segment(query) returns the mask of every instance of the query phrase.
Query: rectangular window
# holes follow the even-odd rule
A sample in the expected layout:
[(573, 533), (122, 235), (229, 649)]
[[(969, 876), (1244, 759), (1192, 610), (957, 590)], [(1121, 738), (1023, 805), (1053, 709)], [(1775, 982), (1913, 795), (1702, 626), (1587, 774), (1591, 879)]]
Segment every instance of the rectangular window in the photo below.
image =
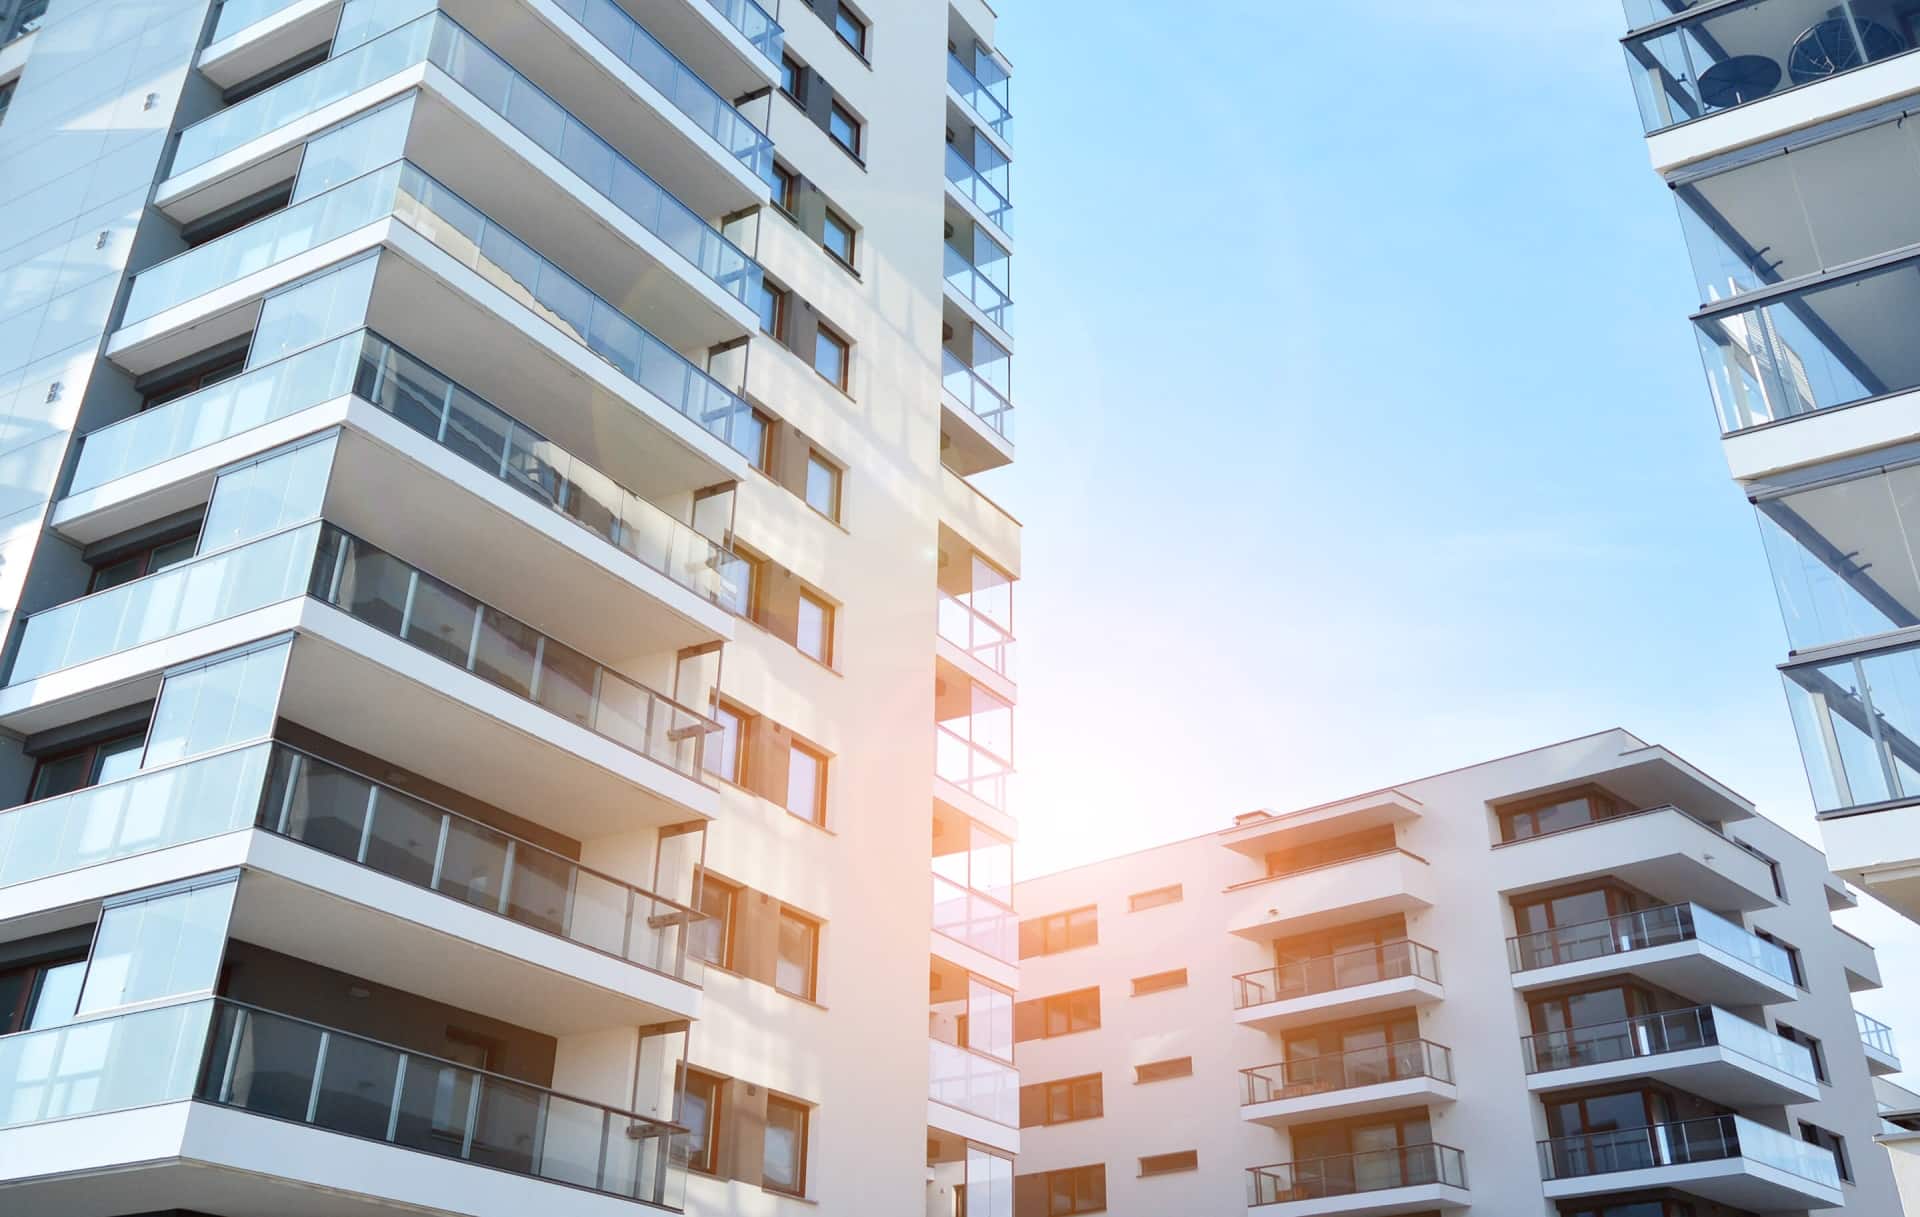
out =
[(819, 374), (844, 392), (848, 385), (848, 371), (850, 360), (850, 344), (823, 325), (817, 329), (813, 366)]
[(1104, 1163), (1042, 1173), (1042, 1190), (1046, 1198), (1045, 1217), (1074, 1217), (1078, 1214), (1105, 1212), (1107, 1205), (1105, 1171)]
[(813, 509), (829, 519), (838, 522), (840, 518), (840, 506), (842, 470), (815, 451), (811, 451), (808, 456), (805, 487), (805, 500)]
[(772, 431), (772, 418), (757, 409), (752, 409), (745, 415), (738, 417), (743, 429), (740, 448), (748, 457), (753, 467), (764, 473), (768, 470), (770, 463), (770, 439)]
[(86, 960), (81, 958), (41, 962), (0, 972), (0, 1036), (64, 1025), (75, 1017)]
[(1778, 947), (1785, 952), (1788, 957), (1792, 978), (1796, 986), (1804, 990), (1808, 988), (1806, 983), (1801, 954), (1798, 949), (1790, 943), (1763, 930), (1753, 930), (1755, 936)]
[(774, 981), (776, 989), (810, 1001), (815, 1000), (819, 923), (783, 907), (780, 913), (777, 956)]
[(186, 562), (195, 556), (199, 539), (197, 527), (185, 536), (177, 535), (165, 540), (149, 543), (130, 553), (126, 552), (93, 567), (87, 590), (91, 594), (124, 584)]
[(806, 1165), (810, 1109), (805, 1105), (779, 1096), (769, 1095), (767, 1101), (762, 1180), (764, 1188), (793, 1196), (804, 1196), (806, 1189)]
[(765, 333), (776, 338), (781, 338), (786, 306), (786, 291), (763, 279), (757, 304), (760, 326)]
[(1193, 1059), (1189, 1056), (1136, 1065), (1136, 1084), (1144, 1084), (1192, 1076), (1193, 1072)]
[(1775, 1032), (1782, 1038), (1807, 1048), (1811, 1057), (1816, 1079), (1824, 1084), (1829, 1081), (1822, 1044), (1819, 1039), (1784, 1023), (1776, 1023)]
[(706, 873), (702, 878), (697, 906), (704, 918), (690, 926), (688, 933), (688, 954), (722, 968), (731, 968), (732, 932), (740, 887)]
[(1139, 1175), (1144, 1177), (1194, 1171), (1198, 1169), (1197, 1150), (1187, 1150), (1139, 1157)]
[(1062, 1124), (1101, 1117), (1104, 1113), (1102, 1074), (1094, 1074), (1022, 1086), (1020, 1094), (1021, 1127)]
[(743, 779), (744, 744), (748, 716), (734, 707), (722, 702), (715, 706), (712, 717), (721, 727), (719, 732), (708, 736), (704, 744), (703, 763), (708, 772), (730, 783), (741, 784)]
[(1019, 952), (1021, 959), (1052, 954), (1080, 947), (1096, 945), (1098, 940), (1097, 915), (1095, 905), (1020, 922), (1019, 930), (1020, 942)]
[(1101, 1024), (1101, 1017), (1098, 987), (1094, 987), (1051, 996), (1041, 999), (1042, 1027), (1041, 1038), (1051, 1038), (1098, 1029)]
[(712, 1175), (717, 1170), (723, 1085), (721, 1078), (695, 1070), (687, 1070), (681, 1121), (688, 1129), (685, 1145), (687, 1164), (692, 1171)]
[(824, 824), (827, 788), (827, 757), (804, 745), (796, 743), (790, 748), (786, 809), (795, 816), (818, 825)]
[(1180, 903), (1183, 899), (1183, 885), (1176, 884), (1129, 895), (1129, 912), (1137, 912), (1172, 904)]
[(823, 664), (832, 665), (834, 609), (832, 605), (803, 591), (798, 593), (797, 614), (796, 647), (803, 653)]
[(126, 777), (138, 771), (145, 744), (145, 731), (137, 730), (39, 758), (29, 786), (28, 801), (35, 802)]
[(774, 183), (773, 202), (791, 217), (794, 212), (799, 180), (797, 174), (776, 161), (773, 166)]
[(1188, 981), (1186, 969), (1182, 968), (1137, 977), (1132, 980), (1132, 992), (1135, 997), (1186, 987)]
[(867, 24), (850, 10), (845, 4), (837, 4), (833, 24), (836, 33), (842, 41), (863, 58), (867, 55)]
[(804, 66), (789, 55), (783, 54), (781, 61), (780, 90), (798, 104), (804, 105), (806, 90), (806, 76)]
[(1850, 1183), (1854, 1181), (1850, 1160), (1843, 1136), (1805, 1121), (1799, 1121), (1802, 1141), (1828, 1150), (1833, 1156), (1839, 1177), (1844, 1181)]
[(829, 208), (825, 213), (823, 225), (823, 244), (827, 251), (841, 262), (851, 268), (854, 262), (855, 248), (855, 236), (853, 226)]
[(830, 110), (828, 132), (831, 138), (856, 158), (861, 157), (861, 142), (862, 130), (861, 123), (852, 114), (835, 101)]

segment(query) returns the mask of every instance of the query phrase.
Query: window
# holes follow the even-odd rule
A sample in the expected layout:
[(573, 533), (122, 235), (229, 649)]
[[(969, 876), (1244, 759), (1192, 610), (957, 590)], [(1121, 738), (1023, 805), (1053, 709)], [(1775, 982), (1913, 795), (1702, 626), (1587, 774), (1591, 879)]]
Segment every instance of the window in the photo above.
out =
[(0, 971), (0, 1035), (59, 1026), (73, 1020), (87, 961), (82, 958), (47, 961)]
[(825, 459), (815, 450), (808, 455), (804, 499), (813, 509), (829, 519), (839, 522), (842, 472), (840, 468)]
[(1194, 1171), (1198, 1169), (1197, 1150), (1187, 1150), (1155, 1155), (1143, 1156), (1139, 1159), (1139, 1175), (1144, 1177)]
[(38, 760), (29, 788), (28, 802), (50, 798), (125, 777), (138, 770), (145, 741), (145, 731), (136, 730), (76, 748), (45, 756)]
[(1827, 1149), (1833, 1156), (1839, 1177), (1845, 1182), (1852, 1183), (1854, 1179), (1844, 1137), (1805, 1121), (1799, 1121), (1802, 1141)]
[(864, 59), (867, 53), (867, 40), (868, 28), (866, 22), (856, 15), (844, 4), (837, 4), (833, 23), (835, 31), (841, 40)]
[(688, 933), (688, 954), (723, 968), (731, 967), (732, 934), (740, 887), (709, 874), (703, 874), (696, 906), (705, 918), (690, 925)]
[(742, 429), (739, 448), (748, 458), (753, 467), (764, 473), (768, 470), (770, 463), (770, 440), (773, 422), (769, 416), (757, 409), (752, 409), (739, 419)]
[(794, 172), (776, 161), (773, 166), (774, 186), (772, 197), (775, 204), (791, 218), (795, 210), (795, 203), (798, 190), (799, 178)]
[(855, 236), (853, 226), (829, 208), (824, 214), (822, 242), (828, 252), (851, 269), (854, 263), (855, 249)]
[(812, 1001), (815, 995), (819, 923), (784, 908), (780, 912), (777, 956), (774, 981), (776, 988), (791, 995)]
[(1145, 1084), (1191, 1076), (1193, 1072), (1193, 1059), (1189, 1056), (1136, 1065), (1136, 1084)]
[(795, 816), (814, 824), (824, 824), (826, 797), (827, 759), (823, 754), (796, 742), (790, 749), (786, 809)]
[(685, 1140), (687, 1168), (705, 1174), (713, 1174), (717, 1171), (723, 1080), (713, 1075), (690, 1069), (686, 1072), (681, 1122), (688, 1130)]
[(1498, 810), (1502, 842), (1509, 842), (1547, 835), (1587, 826), (1627, 813), (1629, 808), (1610, 793), (1598, 787), (1589, 787), (1576, 791), (1559, 793), (1511, 805)]
[(819, 374), (844, 392), (847, 388), (850, 347), (848, 342), (823, 325), (817, 329), (813, 366)]
[(239, 375), (245, 369), (246, 351), (236, 350), (184, 373), (171, 375), (143, 389), (143, 397), (139, 410), (145, 411)]
[(132, 552), (123, 552), (118, 556), (94, 566), (87, 589), (89, 594), (124, 584), (186, 562), (195, 556), (198, 540), (198, 528), (186, 536), (176, 535), (164, 540), (149, 543)]
[(1825, 1084), (1829, 1079), (1822, 1044), (1819, 1039), (1784, 1023), (1776, 1023), (1776, 1033), (1782, 1038), (1807, 1048), (1811, 1056), (1814, 1072), (1817, 1080)]
[(861, 155), (862, 125), (852, 114), (836, 102), (831, 105), (828, 128), (829, 137), (858, 159)]
[(1756, 937), (1778, 947), (1786, 953), (1790, 967), (1793, 983), (1803, 990), (1807, 988), (1801, 955), (1797, 947), (1786, 941), (1763, 930), (1756, 929), (1752, 931)]
[(833, 606), (802, 590), (797, 599), (797, 628), (795, 645), (804, 654), (823, 664), (832, 666)]
[(1104, 1108), (1102, 1075), (1097, 1074), (1083, 1076), (1022, 1086), (1020, 1093), (1020, 1127), (1026, 1127), (1061, 1124), (1102, 1117)]
[(703, 765), (709, 773), (733, 784), (742, 783), (744, 751), (742, 746), (746, 731), (747, 715), (724, 702), (715, 705), (713, 717), (722, 730), (708, 736), (704, 742)]
[(1020, 922), (1020, 958), (1054, 954), (1071, 949), (1098, 944), (1096, 907), (1091, 906)]
[(1107, 1207), (1104, 1163), (1043, 1173), (1041, 1190), (1046, 1199), (1045, 1217), (1072, 1217), (1076, 1214), (1103, 1212)]
[(757, 305), (760, 327), (766, 333), (779, 339), (782, 333), (786, 307), (787, 292), (763, 278)]
[(1096, 987), (1036, 999), (1040, 1015), (1040, 1034), (1027, 1038), (1052, 1038), (1097, 1029), (1101, 1026), (1099, 991)]
[(1129, 895), (1129, 912), (1139, 912), (1162, 906), (1180, 903), (1183, 899), (1183, 884), (1175, 884)]
[(794, 1196), (804, 1196), (806, 1189), (806, 1164), (809, 1118), (810, 1112), (808, 1106), (779, 1096), (769, 1095), (767, 1101), (767, 1117), (765, 1127), (762, 1180), (764, 1188)]
[(806, 93), (806, 72), (805, 67), (789, 55), (782, 54), (780, 90), (797, 104), (804, 104)]
[(1182, 968), (1133, 978), (1132, 991), (1135, 997), (1187, 987), (1188, 980), (1186, 969)]

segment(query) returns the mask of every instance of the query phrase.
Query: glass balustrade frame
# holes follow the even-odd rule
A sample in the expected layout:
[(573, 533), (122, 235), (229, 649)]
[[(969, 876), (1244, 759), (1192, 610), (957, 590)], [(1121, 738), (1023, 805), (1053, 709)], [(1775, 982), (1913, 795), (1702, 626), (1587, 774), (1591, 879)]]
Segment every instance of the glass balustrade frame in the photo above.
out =
[(995, 94), (957, 54), (950, 50), (948, 54), (948, 83), (985, 127), (1004, 140), (1011, 140), (1012, 116), (1009, 105)]
[[(1007, 906), (976, 890), (934, 873), (932, 880), (933, 931), (1008, 964), (1018, 964), (1018, 914)], [(942, 917), (942, 910), (957, 908), (962, 915)]]
[(1242, 1105), (1250, 1105), (1326, 1094), (1401, 1081), (1424, 1079), (1450, 1084), (1454, 1081), (1450, 1048), (1428, 1040), (1413, 1039), (1242, 1069)]
[(1459, 1149), (1437, 1143), (1423, 1143), (1249, 1168), (1248, 1203), (1250, 1207), (1305, 1200), (1319, 1200), (1400, 1188), (1438, 1184), (1463, 1189), (1467, 1187), (1464, 1154)]
[[(1436, 950), (1411, 940), (1400, 940), (1371, 947), (1363, 947), (1235, 975), (1235, 1010), (1397, 979), (1413, 978), (1440, 984)], [(1364, 961), (1372, 966), (1362, 968), (1351, 966)]]
[(1680, 1166), (1745, 1158), (1837, 1190), (1841, 1184), (1831, 1152), (1737, 1115), (1720, 1115), (1687, 1120), (1661, 1122), (1640, 1127), (1549, 1138), (1538, 1141), (1539, 1165), (1546, 1180), (1590, 1177), (1628, 1171)]
[(950, 143), (945, 152), (946, 175), (948, 182), (955, 186), (986, 215), (989, 221), (1011, 238), (1013, 232), (1012, 221), (1013, 207), (1005, 193), (991, 183), (980, 170)]
[(1758, 937), (1699, 904), (1681, 903), (1646, 909), (1594, 921), (1513, 936), (1508, 939), (1510, 970), (1516, 973), (1690, 941), (1794, 985), (1791, 961), (1783, 949)]
[[(1013, 407), (1008, 398), (957, 355), (942, 347), (943, 389), (958, 400), (976, 417), (990, 429), (1012, 443), (1013, 438)], [(983, 404), (980, 398), (983, 393), (988, 400)], [(961, 390), (955, 388), (956, 379), (960, 382)]]
[(1530, 1075), (1716, 1047), (1812, 1084), (1818, 1081), (1811, 1050), (1717, 1007), (1703, 1005), (1522, 1036), (1524, 1068)]

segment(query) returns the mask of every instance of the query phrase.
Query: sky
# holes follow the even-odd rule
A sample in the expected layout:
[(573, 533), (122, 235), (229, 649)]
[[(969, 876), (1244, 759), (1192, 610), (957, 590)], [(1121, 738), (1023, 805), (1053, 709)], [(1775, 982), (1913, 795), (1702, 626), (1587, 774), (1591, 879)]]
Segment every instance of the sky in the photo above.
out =
[[(979, 483), (1026, 525), (1017, 598), (1019, 870), (1032, 875), (1215, 829), (1256, 806), (1284, 811), (1619, 725), (1678, 752), (1810, 840), (1819, 840), (1776, 667), (1788, 650), (1752, 510), (1729, 477), (1688, 314), (1696, 304), (1673, 200), (1650, 168), (1620, 47), (1626, 19), (1614, 0), (1568, 0), (1518, 9), (1495, 0), (1397, 0), (1333, 9), (1301, 0), (1209, 0), (1169, 5), (1004, 0), (998, 43), (1013, 62), (1017, 461)], [(1886, 989), (1856, 999), (1920, 1053), (1920, 928), (1869, 902), (1837, 920), (1878, 946)]]

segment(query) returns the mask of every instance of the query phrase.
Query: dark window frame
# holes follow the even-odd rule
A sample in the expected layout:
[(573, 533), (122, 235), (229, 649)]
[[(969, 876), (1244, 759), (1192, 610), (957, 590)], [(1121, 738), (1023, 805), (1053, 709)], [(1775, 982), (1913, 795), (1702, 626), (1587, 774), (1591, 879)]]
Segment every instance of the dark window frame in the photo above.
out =
[[(858, 248), (857, 230), (845, 216), (830, 206), (824, 208), (821, 246), (830, 257), (848, 270), (857, 273), (855, 264)], [(836, 229), (844, 233), (846, 249), (845, 254), (834, 248), (830, 238), (831, 233)]]
[(1134, 893), (1128, 896), (1128, 913), (1135, 913), (1184, 902), (1184, 884), (1175, 883)]
[[(816, 328), (815, 347), (810, 363), (817, 375), (844, 393), (849, 391), (852, 357), (852, 341), (822, 321)], [(828, 375), (820, 366), (820, 345), (824, 341), (838, 352), (838, 376)]]
[[(1075, 1217), (1080, 1214), (1104, 1212), (1107, 1206), (1105, 1171), (1104, 1162), (1041, 1172), (1042, 1189), (1046, 1199), (1045, 1217)], [(1066, 1184), (1067, 1202), (1064, 1207), (1054, 1203), (1060, 1198), (1055, 1186)], [(1082, 1195), (1089, 1197), (1083, 1205)]]
[[(858, 161), (863, 164), (864, 133), (865, 123), (849, 109), (837, 101), (831, 102), (826, 132), (833, 143)], [(850, 142), (834, 130), (834, 119), (838, 119), (848, 127)]]
[[(837, 38), (864, 62), (870, 63), (868, 50), (871, 32), (871, 22), (842, 2), (836, 2), (833, 17), (830, 23)], [(855, 29), (857, 36), (851, 39), (842, 25), (843, 21)]]
[(1850, 1184), (1855, 1182), (1850, 1155), (1843, 1135), (1801, 1119), (1798, 1123), (1800, 1134), (1800, 1139), (1807, 1143), (1828, 1150), (1834, 1158), (1837, 1173), (1842, 1182)]
[(1187, 968), (1181, 967), (1134, 977), (1131, 981), (1131, 996), (1138, 997), (1173, 991), (1187, 987), (1189, 982)]
[[(807, 70), (805, 65), (783, 50), (781, 58), (779, 92), (795, 104), (804, 108), (807, 94)], [(790, 89), (789, 79), (793, 85)]]
[[(145, 540), (134, 546), (110, 552), (90, 561), (86, 595), (128, 583), (190, 561), (195, 557), (201, 524), (198, 520), (192, 524)], [(134, 563), (134, 571), (125, 578), (102, 587), (99, 582), (103, 573), (124, 567), (129, 562)], [(188, 544), (188, 552), (158, 567), (153, 566), (157, 553), (180, 546), (184, 542)]]
[[(144, 724), (92, 739), (87, 742), (37, 756), (27, 787), (27, 802), (35, 802), (91, 788), (99, 784), (104, 749), (110, 749), (109, 755), (118, 755), (123, 751), (141, 751), (145, 745), (148, 726)], [(40, 789), (43, 776), (52, 766), (85, 757), (86, 777), (82, 785), (43, 794)], [(129, 743), (133, 746), (124, 749), (110, 747)]]
[(707, 1111), (703, 1129), (705, 1136), (705, 1144), (699, 1156), (695, 1157), (690, 1148), (687, 1161), (687, 1169), (703, 1175), (717, 1176), (719, 1168), (721, 1133), (723, 1126), (722, 1113), (725, 1103), (724, 1095), (727, 1079), (696, 1067), (686, 1067), (683, 1077), (683, 1092), (692, 1092), (697, 1080), (709, 1088), (705, 1099)]
[(18, 1009), (9, 1013), (8, 1019), (0, 1023), (0, 1035), (10, 1035), (25, 1030), (35, 1011), (35, 1005), (41, 996), (47, 975), (54, 970), (87, 962), (88, 956), (85, 951), (66, 953), (0, 970), (0, 977), (21, 976), (25, 977)]
[(1143, 1178), (1197, 1171), (1199, 1167), (1197, 1148), (1158, 1154), (1140, 1156), (1138, 1160), (1139, 1177)]

